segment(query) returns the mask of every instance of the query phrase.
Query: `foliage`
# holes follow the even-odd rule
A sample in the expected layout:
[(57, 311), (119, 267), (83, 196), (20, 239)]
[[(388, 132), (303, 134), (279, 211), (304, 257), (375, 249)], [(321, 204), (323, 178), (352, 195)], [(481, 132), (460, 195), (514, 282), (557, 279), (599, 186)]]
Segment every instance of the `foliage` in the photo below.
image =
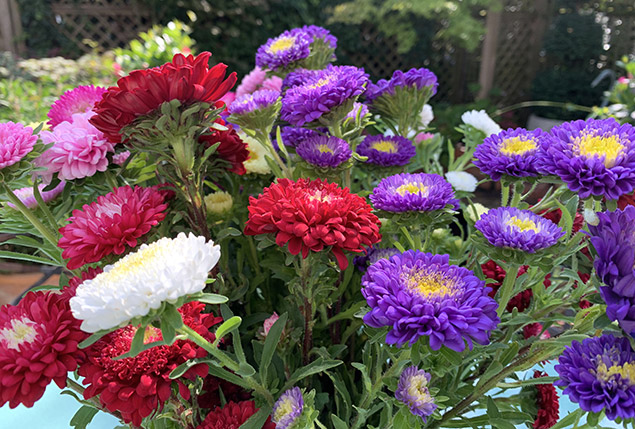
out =
[(625, 74), (616, 79), (611, 89), (607, 94), (606, 104), (601, 107), (596, 107), (594, 114), (599, 117), (613, 117), (619, 121), (635, 124), (635, 60), (626, 56), (617, 62), (617, 66), (624, 70)]

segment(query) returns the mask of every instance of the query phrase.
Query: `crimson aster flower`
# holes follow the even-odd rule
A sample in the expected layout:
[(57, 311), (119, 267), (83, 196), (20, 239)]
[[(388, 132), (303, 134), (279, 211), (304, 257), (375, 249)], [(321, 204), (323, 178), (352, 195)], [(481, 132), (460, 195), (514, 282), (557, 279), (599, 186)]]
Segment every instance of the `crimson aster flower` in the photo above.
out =
[[(209, 413), (196, 429), (237, 429), (253, 415), (258, 411), (254, 401), (245, 401), (236, 403), (230, 401), (222, 407), (217, 407)], [(271, 422), (270, 416), (261, 429), (276, 429), (276, 424)]]
[(301, 253), (303, 258), (307, 258), (310, 251), (317, 252), (330, 248), (341, 269), (345, 269), (349, 263), (343, 251), (360, 252), (366, 247), (378, 242), (381, 238), (379, 231), (380, 222), (364, 198), (352, 193), (346, 188), (342, 189), (336, 184), (317, 179), (312, 181), (308, 179), (300, 179), (294, 182), (288, 179), (281, 179), (267, 188), (256, 198), (250, 196), (249, 217), (244, 230), (246, 235), (275, 234), (277, 245), (282, 246), (288, 244), (288, 251), (294, 255)]
[(208, 63), (212, 53), (204, 52), (196, 56), (176, 54), (172, 61), (161, 66), (144, 70), (136, 70), (118, 80), (116, 86), (110, 87), (93, 109), (97, 113), (90, 121), (96, 128), (103, 132), (110, 141), (116, 143), (121, 142), (121, 130), (139, 117), (146, 115), (156, 110), (165, 102), (177, 99), (185, 106), (200, 102), (213, 104), (232, 88), (237, 79), (234, 72), (225, 79), (227, 65), (220, 63), (210, 68)]
[(364, 322), (371, 327), (378, 327), (388, 326), (390, 329), (386, 337), (386, 343), (400, 346), (406, 343), (413, 344), (421, 337), (428, 337), (430, 347), (434, 350), (439, 350), (442, 345), (459, 352), (463, 351), (467, 345), (471, 349), (474, 342), (483, 345), (488, 344), (490, 332), (495, 329), (499, 321), (496, 312), (498, 305), (496, 301), (488, 296), (489, 288), (470, 271), (465, 268), (449, 264), (449, 255), (434, 255), (416, 250), (410, 250), (400, 255), (395, 255), (388, 259), (380, 259), (369, 267), (362, 279), (362, 293), (371, 309), (364, 317)]
[(126, 186), (114, 189), (111, 193), (98, 197), (97, 201), (73, 211), (68, 224), (60, 229), (61, 237), (57, 245), (63, 250), (62, 257), (69, 260), (67, 264), (69, 269), (75, 269), (89, 263), (99, 262), (104, 257), (111, 254), (121, 255), (128, 248), (136, 247), (140, 238), (149, 232), (151, 228), (164, 219), (167, 206), (163, 192), (154, 187), (148, 188)]
[[(171, 380), (169, 376), (174, 369), (186, 361), (207, 356), (207, 352), (189, 340), (178, 340), (170, 346), (166, 345), (156, 346), (142, 352), (136, 356), (115, 360), (115, 358), (129, 351), (138, 327), (128, 326), (108, 334), (86, 349), (87, 359), (79, 366), (78, 373), (85, 378), (83, 382), (86, 386), (84, 393), (85, 400), (98, 396), (100, 404), (112, 412), (119, 412), (125, 422), (140, 426), (142, 419), (161, 409), (172, 394), (172, 383), (176, 383), (180, 396), (187, 400), (190, 398), (190, 391), (181, 380)], [(198, 302), (191, 302), (182, 306), (179, 310), (185, 324), (210, 341), (214, 341), (214, 335), (209, 332), (210, 327), (221, 322), (222, 318), (202, 313), (206, 305)], [(160, 329), (148, 325), (143, 339), (146, 344), (163, 340)], [(208, 374), (207, 364), (199, 364), (194, 366), (184, 374), (185, 378), (203, 377)]]
[(41, 397), (52, 380), (61, 388), (65, 387), (68, 372), (75, 371), (79, 361), (83, 359), (84, 352), (78, 349), (78, 344), (89, 336), (80, 330), (78, 321), (72, 317), (66, 294), (40, 291), (28, 292), (16, 306), (4, 305), (0, 309), (0, 407), (8, 403), (11, 409), (23, 404), (29, 408)]
[[(559, 399), (555, 388), (553, 384), (549, 383), (547, 384), (538, 384), (535, 386), (536, 394), (537, 415), (533, 425), (533, 429), (549, 429), (557, 423), (559, 418)], [(547, 376), (547, 374), (539, 371), (534, 371), (534, 378), (539, 378)]]
[(359, 155), (368, 157), (367, 163), (383, 166), (402, 166), (407, 165), (416, 154), (416, 150), (414, 144), (407, 138), (400, 136), (388, 136), (379, 135), (375, 136), (368, 136), (357, 146), (356, 151)]
[(635, 188), (635, 127), (629, 124), (620, 125), (614, 118), (602, 120), (591, 119), (568, 122), (552, 129), (550, 135), (542, 141), (542, 154), (539, 158), (539, 169), (544, 173), (559, 176), (571, 191), (577, 192), (582, 199), (592, 196), (600, 196), (616, 200), (622, 195), (631, 193)]
[(53, 128), (63, 122), (71, 122), (74, 114), (79, 113), (86, 113), (91, 112), (94, 106), (108, 89), (102, 87), (91, 85), (84, 85), (64, 92), (57, 101), (53, 103), (47, 115), (49, 118), (48, 124)]
[(424, 424), (428, 417), (436, 410), (437, 406), (434, 401), (434, 399), (430, 394), (428, 387), (431, 377), (429, 373), (419, 369), (415, 366), (410, 366), (403, 371), (400, 377), (398, 387), (395, 393), (395, 399), (407, 404), (412, 414), (422, 417)]
[(0, 170), (17, 163), (23, 159), (28, 153), (32, 151), (33, 147), (37, 141), (37, 136), (33, 134), (33, 129), (20, 124), (8, 121), (10, 122), (0, 123)]
[(220, 143), (212, 157), (228, 162), (230, 166), (229, 171), (241, 175), (247, 173), (244, 164), (249, 158), (249, 154), (248, 145), (241, 139), (233, 125), (225, 122), (223, 119), (218, 118), (215, 122), (226, 127), (228, 130), (222, 130), (210, 129), (211, 133), (204, 134), (199, 137), (199, 142), (205, 144), (206, 149), (216, 143)]

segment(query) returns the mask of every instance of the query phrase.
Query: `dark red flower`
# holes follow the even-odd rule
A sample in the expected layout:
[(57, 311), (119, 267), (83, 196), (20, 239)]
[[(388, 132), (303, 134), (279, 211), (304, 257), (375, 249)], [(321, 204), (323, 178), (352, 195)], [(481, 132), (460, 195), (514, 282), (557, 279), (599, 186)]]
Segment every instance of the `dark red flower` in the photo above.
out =
[[(562, 213), (560, 209), (555, 209), (548, 212), (546, 210), (539, 213), (541, 216), (552, 221), (553, 223), (558, 224), (562, 217)], [(578, 212), (576, 212), (573, 223), (572, 234), (574, 234), (581, 230), (584, 225), (584, 219), (583, 215)], [(590, 261), (592, 259), (588, 247), (584, 247), (581, 251), (581, 253), (588, 257)]]
[(230, 171), (240, 175), (246, 174), (246, 170), (243, 164), (249, 157), (248, 145), (239, 137), (232, 125), (227, 123), (219, 117), (215, 122), (228, 128), (222, 131), (211, 129), (211, 134), (204, 134), (199, 138), (199, 142), (204, 143), (207, 148), (219, 142), (221, 143), (217, 148), (215, 156), (230, 163), (231, 165)]
[(148, 233), (150, 229), (164, 219), (167, 207), (165, 203), (164, 192), (155, 187), (146, 188), (125, 186), (115, 189), (107, 195), (98, 197), (97, 202), (82, 206), (82, 210), (74, 210), (68, 224), (58, 230), (62, 235), (57, 245), (63, 250), (62, 256), (69, 260), (67, 264), (69, 269), (75, 269), (89, 263), (99, 262), (104, 257), (111, 254), (121, 255), (128, 248), (133, 248), (137, 246), (139, 238)]
[(294, 255), (301, 254), (303, 258), (307, 258), (310, 251), (318, 252), (330, 247), (341, 269), (347, 269), (348, 260), (343, 251), (361, 252), (365, 247), (378, 242), (381, 238), (379, 232), (380, 222), (365, 199), (349, 192), (348, 188), (341, 189), (337, 184), (317, 179), (312, 181), (308, 179), (300, 179), (296, 182), (286, 179), (281, 179), (267, 188), (256, 198), (250, 196), (249, 217), (245, 229), (245, 235), (255, 235), (271, 233), (276, 235), (276, 243), (280, 246), (287, 244), (289, 252)]
[(89, 120), (95, 127), (104, 133), (109, 140), (116, 143), (121, 142), (121, 130), (139, 117), (153, 112), (165, 102), (177, 99), (185, 106), (198, 102), (214, 104), (232, 88), (237, 80), (236, 73), (232, 73), (225, 79), (227, 65), (220, 63), (210, 68), (208, 63), (212, 53), (204, 52), (197, 56), (176, 54), (172, 61), (161, 66), (145, 70), (136, 70), (118, 80), (116, 87), (110, 87), (93, 109), (97, 113)]
[(30, 407), (43, 395), (47, 386), (53, 381), (61, 388), (65, 387), (68, 372), (76, 369), (79, 361), (83, 359), (84, 352), (78, 349), (78, 343), (84, 340), (88, 335), (80, 330), (80, 322), (72, 316), (65, 290), (60, 293), (50, 291), (28, 292), (16, 306), (7, 305), (0, 307), (0, 407), (9, 402), (10, 408), (14, 408), (20, 404)]
[(531, 323), (523, 327), (523, 338), (528, 339), (535, 336), (541, 335), (541, 338), (549, 338), (550, 336), (549, 331), (542, 332), (543, 325), (539, 323)]
[[(506, 275), (506, 271), (501, 267), (496, 264), (493, 260), (490, 260), (481, 266), (482, 270), (486, 278), (495, 280), (495, 283), (488, 283), (487, 286), (491, 287), (493, 291), (490, 291), (489, 296), (493, 298), (496, 294), (499, 288), (501, 287)], [(531, 300), (533, 297), (533, 291), (530, 289), (526, 289), (511, 298), (506, 307), (507, 312), (513, 311), (513, 308), (517, 308), (519, 312), (522, 312), (529, 307)], [(519, 276), (527, 272), (528, 266), (521, 266), (518, 275)], [(548, 275), (543, 283), (547, 288), (551, 283)]]
[[(588, 308), (593, 305), (590, 301), (583, 299), (581, 299), (579, 303), (579, 308), (584, 309)], [(590, 277), (590, 274), (586, 273), (582, 273), (578, 272), (578, 274), (583, 283), (585, 284), (589, 281)], [(577, 289), (577, 282), (576, 282), (573, 287)]]
[[(196, 429), (237, 429), (253, 415), (258, 411), (253, 401), (244, 401), (238, 403), (232, 402), (228, 402), (223, 408), (217, 407), (207, 415), (205, 419), (200, 424)], [(264, 429), (275, 429), (276, 425), (271, 422), (270, 416), (262, 427)]]
[(212, 409), (221, 405), (221, 392), (226, 402), (232, 401), (235, 402), (239, 402), (249, 400), (252, 398), (251, 392), (246, 390), (240, 386), (234, 384), (220, 378), (210, 375), (204, 378), (203, 389), (203, 394), (199, 395), (196, 399), (200, 408)]
[(619, 209), (623, 210), (628, 206), (635, 206), (635, 193), (630, 193), (632, 194), (625, 194), (621, 195), (617, 201), (617, 205)]
[[(555, 387), (551, 384), (538, 384), (536, 387), (537, 394), (536, 403), (538, 409), (536, 419), (533, 425), (533, 429), (548, 429), (555, 425), (559, 418), (559, 399)], [(538, 371), (534, 371), (534, 378), (545, 377), (545, 373)]]
[[(107, 335), (85, 350), (88, 358), (79, 367), (79, 374), (85, 378), (84, 382), (87, 386), (83, 395), (87, 399), (98, 395), (101, 405), (113, 412), (119, 412), (126, 423), (132, 422), (135, 426), (139, 426), (143, 418), (162, 408), (164, 403), (169, 399), (172, 393), (172, 383), (176, 381), (181, 398), (189, 399), (190, 392), (181, 380), (172, 380), (168, 377), (172, 370), (188, 360), (207, 356), (206, 351), (188, 340), (180, 340), (171, 345), (153, 347), (134, 357), (115, 360), (113, 358), (128, 352), (137, 327), (127, 326)], [(186, 304), (179, 309), (184, 323), (212, 342), (215, 336), (208, 331), (211, 326), (221, 322), (222, 318), (207, 314), (201, 314), (205, 306), (197, 301)], [(206, 364), (198, 364), (183, 375), (187, 378), (203, 377), (208, 373)], [(149, 326), (146, 331), (146, 343), (162, 340), (161, 331)]]

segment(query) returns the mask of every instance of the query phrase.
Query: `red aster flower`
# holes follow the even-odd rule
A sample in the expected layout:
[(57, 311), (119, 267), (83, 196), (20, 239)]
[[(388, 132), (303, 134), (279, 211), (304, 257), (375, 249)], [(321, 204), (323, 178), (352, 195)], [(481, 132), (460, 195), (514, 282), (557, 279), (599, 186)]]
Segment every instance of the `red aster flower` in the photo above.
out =
[[(501, 286), (506, 275), (506, 271), (501, 267), (496, 264), (493, 260), (490, 260), (481, 266), (482, 270), (486, 278), (495, 280), (495, 283), (488, 283), (488, 286), (492, 288), (492, 290), (489, 294), (490, 297), (494, 297), (496, 293)], [(511, 298), (506, 307), (507, 312), (513, 311), (513, 308), (517, 308), (519, 312), (522, 312), (529, 307), (531, 300), (533, 297), (533, 291), (530, 289), (526, 289)], [(542, 284), (547, 288), (551, 285), (550, 274), (547, 274)], [(527, 272), (529, 266), (521, 266), (518, 273), (518, 277)]]
[[(562, 217), (562, 213), (560, 209), (555, 209), (548, 212), (546, 210), (541, 212), (541, 216), (545, 218), (550, 220), (557, 225), (560, 221)], [(573, 223), (572, 234), (574, 234), (581, 230), (585, 223), (583, 215), (577, 212), (576, 212)], [(588, 247), (584, 247), (581, 251), (581, 253), (588, 257), (590, 261), (592, 258)]]
[(246, 401), (252, 399), (252, 393), (239, 386), (234, 384), (220, 378), (211, 375), (207, 375), (204, 380), (202, 389), (205, 393), (198, 395), (196, 399), (200, 408), (212, 409), (221, 406), (221, 392), (226, 402), (237, 402)]
[[(584, 309), (588, 308), (593, 305), (590, 301), (583, 299), (581, 299), (579, 303), (579, 308)], [(583, 283), (585, 284), (588, 282), (590, 278), (590, 274), (586, 273), (582, 273), (578, 272), (578, 274)], [(577, 289), (577, 282), (575, 282), (573, 287)]]
[(89, 263), (97, 262), (106, 256), (112, 254), (121, 255), (128, 247), (133, 248), (137, 246), (139, 238), (148, 233), (150, 229), (164, 219), (167, 206), (163, 192), (156, 187), (147, 188), (126, 186), (115, 189), (107, 195), (98, 197), (97, 202), (82, 206), (82, 210), (74, 210), (68, 224), (59, 230), (62, 235), (57, 245), (63, 249), (62, 256), (66, 259), (70, 259), (67, 264), (69, 269), (75, 269)]
[[(217, 407), (207, 415), (205, 419), (200, 424), (196, 429), (237, 429), (253, 415), (258, 411), (253, 401), (244, 401), (238, 403), (232, 402), (228, 402), (223, 408)], [(275, 429), (276, 425), (271, 422), (270, 416), (265, 423), (262, 429)]]
[(539, 323), (531, 323), (523, 327), (523, 338), (526, 339), (539, 335), (543, 338), (550, 338), (550, 335), (548, 331), (542, 332), (543, 325)]
[[(177, 383), (181, 397), (189, 400), (190, 392), (181, 380), (170, 380), (169, 374), (179, 365), (190, 359), (205, 357), (207, 352), (188, 340), (180, 340), (169, 346), (165, 345), (151, 348), (134, 357), (115, 360), (113, 358), (128, 352), (137, 328), (129, 326), (113, 332), (86, 349), (87, 360), (79, 366), (79, 374), (85, 378), (84, 382), (87, 386), (84, 393), (86, 399), (97, 396), (104, 407), (113, 412), (118, 411), (126, 423), (131, 422), (138, 427), (143, 419), (162, 407), (172, 394), (172, 381)], [(208, 331), (211, 326), (223, 320), (210, 314), (200, 314), (206, 305), (196, 302), (190, 302), (180, 308), (184, 323), (212, 342), (215, 336)], [(207, 375), (208, 369), (204, 363), (191, 368), (184, 376), (188, 378)], [(146, 343), (162, 340), (161, 330), (148, 326), (146, 333)]]
[[(548, 429), (555, 425), (559, 418), (559, 402), (557, 393), (553, 384), (538, 384), (536, 387), (537, 394), (536, 403), (538, 410), (536, 419), (533, 425), (533, 429)], [(547, 375), (539, 371), (534, 371), (534, 378), (544, 377)]]
[(229, 162), (231, 165), (230, 171), (240, 175), (246, 174), (246, 170), (243, 164), (249, 157), (248, 145), (239, 137), (236, 131), (231, 124), (228, 124), (223, 120), (219, 118), (215, 122), (228, 128), (226, 131), (221, 131), (212, 129), (210, 134), (203, 135), (199, 138), (199, 142), (203, 143), (208, 147), (220, 142), (215, 154), (218, 158)]
[(624, 210), (627, 206), (632, 205), (630, 206), (635, 206), (635, 193), (630, 193), (632, 194), (624, 194), (620, 196), (617, 202), (617, 205), (619, 209)]
[(197, 56), (176, 54), (172, 61), (161, 66), (145, 70), (137, 70), (118, 80), (116, 87), (110, 87), (93, 109), (97, 114), (91, 118), (91, 123), (106, 135), (109, 140), (116, 143), (121, 142), (121, 130), (139, 117), (151, 113), (160, 107), (162, 103), (176, 99), (184, 105), (189, 105), (199, 102), (214, 104), (233, 87), (237, 79), (233, 72), (224, 81), (227, 65), (220, 63), (211, 68), (207, 65), (212, 53), (204, 52)]
[(0, 308), (0, 407), (9, 402), (10, 409), (20, 404), (30, 407), (42, 396), (49, 383), (53, 381), (61, 388), (66, 386), (67, 373), (76, 369), (79, 361), (83, 358), (84, 352), (78, 349), (78, 343), (84, 340), (88, 335), (79, 329), (80, 322), (73, 318), (69, 305), (64, 293), (57, 293), (56, 292), (29, 292), (16, 306), (6, 305)]
[(348, 265), (348, 260), (342, 251), (361, 252), (364, 248), (378, 242), (381, 238), (379, 231), (380, 223), (378, 218), (371, 212), (371, 208), (364, 198), (349, 192), (348, 188), (341, 189), (337, 184), (320, 180), (300, 179), (296, 182), (286, 179), (281, 179), (267, 188), (256, 198), (250, 196), (249, 215), (244, 234), (251, 235), (271, 233), (276, 234), (276, 243), (280, 246), (287, 244), (289, 252), (294, 255), (301, 253), (303, 258), (307, 258), (310, 251), (319, 252), (330, 246), (340, 268), (345, 269)]

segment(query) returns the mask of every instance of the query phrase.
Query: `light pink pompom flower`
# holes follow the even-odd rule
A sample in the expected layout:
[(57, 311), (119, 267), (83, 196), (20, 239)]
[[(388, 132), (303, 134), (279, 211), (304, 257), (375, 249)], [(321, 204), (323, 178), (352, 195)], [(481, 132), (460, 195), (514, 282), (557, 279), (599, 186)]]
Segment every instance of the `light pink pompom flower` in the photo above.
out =
[(102, 96), (107, 90), (106, 88), (90, 85), (80, 86), (71, 90), (64, 92), (60, 98), (52, 105), (48, 115), (49, 119), (48, 124), (53, 128), (63, 122), (71, 122), (74, 114), (91, 112), (96, 102), (100, 100)]
[(265, 338), (268, 334), (271, 328), (274, 324), (279, 318), (279, 316), (275, 311), (272, 315), (263, 322), (263, 335)]
[(33, 129), (18, 123), (10, 122), (0, 123), (0, 169), (13, 165), (22, 160), (33, 148), (37, 140), (37, 136), (33, 135)]
[(281, 91), (282, 85), (282, 78), (275, 76), (268, 78), (266, 76), (266, 72), (257, 66), (248, 74), (245, 75), (240, 84), (236, 90), (236, 98), (247, 94), (251, 94), (258, 90), (265, 89), (279, 91)]
[(130, 151), (126, 150), (127, 151), (120, 152), (114, 155), (113, 154), (112, 162), (117, 165), (123, 165), (127, 159), (128, 159), (131, 154)]
[[(38, 204), (37, 200), (35, 199), (32, 186), (25, 187), (13, 190), (13, 192), (27, 208), (32, 209), (36, 208)], [(56, 187), (48, 191), (42, 191), (47, 186), (41, 183), (38, 187), (41, 197), (45, 203), (51, 201), (59, 195), (63, 191), (65, 184), (62, 180)], [(15, 205), (11, 203), (7, 203), (8, 207), (15, 208)]]
[(49, 183), (54, 173), (58, 173), (58, 177), (62, 180), (70, 180), (93, 176), (98, 171), (106, 171), (108, 164), (107, 154), (114, 151), (114, 145), (105, 138), (104, 134), (96, 129), (88, 120), (95, 113), (89, 112), (87, 113), (77, 113), (72, 115), (72, 122), (62, 122), (51, 131), (42, 131), (39, 135), (45, 144), (53, 143), (53, 145), (34, 161), (35, 165), (47, 168), (47, 170), (39, 173), (45, 183)]

